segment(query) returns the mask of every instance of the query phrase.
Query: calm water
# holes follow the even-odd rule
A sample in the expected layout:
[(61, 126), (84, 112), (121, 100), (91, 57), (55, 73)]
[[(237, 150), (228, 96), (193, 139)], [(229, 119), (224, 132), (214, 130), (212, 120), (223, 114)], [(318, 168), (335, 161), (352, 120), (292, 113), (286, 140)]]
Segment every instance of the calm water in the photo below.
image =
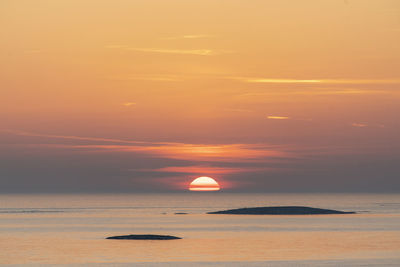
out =
[[(56, 264), (82, 266), (133, 266), (178, 266), (400, 266), (400, 195), (352, 194), (231, 194), (217, 193), (90, 195), (0, 195), (0, 264), (40, 266)], [(212, 215), (204, 213), (222, 209), (271, 205), (300, 205), (360, 212), (354, 215), (263, 216), (245, 215)], [(108, 236), (137, 233), (168, 234), (183, 237), (183, 240), (156, 241), (104, 240)], [(188, 215), (175, 215), (183, 211)]]

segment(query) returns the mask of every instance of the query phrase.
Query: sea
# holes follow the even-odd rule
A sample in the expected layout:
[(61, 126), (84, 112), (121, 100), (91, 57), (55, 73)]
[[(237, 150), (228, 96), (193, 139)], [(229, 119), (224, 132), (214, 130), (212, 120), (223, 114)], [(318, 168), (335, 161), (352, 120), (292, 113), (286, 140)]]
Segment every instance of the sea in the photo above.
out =
[[(170, 194), (0, 194), (0, 265), (5, 266), (197, 266), (330, 266), (400, 266), (400, 194), (279, 194), (275, 193), (249, 194), (218, 192), (189, 192)], [(235, 215), (207, 214), (207, 212), (244, 207), (289, 206), (306, 206), (357, 212), (357, 214), (329, 215)], [(183, 237), (178, 240), (110, 240), (105, 237), (129, 234), (162, 234)]]

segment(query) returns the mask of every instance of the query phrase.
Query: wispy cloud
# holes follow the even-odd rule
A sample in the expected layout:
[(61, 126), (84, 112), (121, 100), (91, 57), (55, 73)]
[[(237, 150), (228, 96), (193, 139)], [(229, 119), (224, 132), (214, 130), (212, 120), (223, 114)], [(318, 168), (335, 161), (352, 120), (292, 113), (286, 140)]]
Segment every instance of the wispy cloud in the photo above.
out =
[(241, 99), (260, 99), (272, 97), (292, 95), (305, 96), (325, 96), (338, 95), (336, 96), (345, 95), (376, 95), (381, 94), (392, 95), (399, 94), (399, 92), (393, 89), (384, 89), (378, 90), (364, 89), (366, 90), (359, 89), (347, 88), (343, 89), (333, 88), (307, 88), (307, 90), (302, 89), (280, 90), (266, 90), (262, 92), (255, 92), (239, 94), (234, 97)]
[(248, 83), (261, 83), (284, 84), (400, 84), (400, 79), (303, 79), (281, 78), (262, 78), (246, 77), (226, 77), (229, 79), (237, 80)]
[(165, 167), (151, 170), (149, 171), (153, 171), (165, 173), (181, 173), (189, 175), (200, 175), (205, 173), (209, 175), (221, 175), (237, 173), (244, 173), (262, 171), (273, 170), (276, 168), (268, 167), (243, 166), (239, 167), (219, 167), (204, 165), (193, 165), (191, 166), (173, 166)]
[(219, 54), (219, 53), (210, 49), (193, 49), (189, 50), (179, 49), (169, 49), (149, 48), (128, 48), (127, 50), (142, 52), (158, 53), (173, 54), (192, 55), (196, 55), (207, 56)]
[(367, 127), (375, 127), (382, 128), (386, 127), (382, 124), (372, 124), (366, 123), (354, 122), (356, 123), (352, 123), (351, 126), (356, 127), (362, 128)]
[[(193, 144), (173, 142), (148, 142), (132, 140), (113, 139), (107, 138), (87, 137), (64, 135), (60, 135), (42, 134), (22, 131), (10, 130), (3, 130), (1, 131), (20, 136), (39, 137), (50, 139), (63, 139), (83, 141), (91, 142), (87, 144), (60, 144), (63, 146), (78, 149), (97, 151), (101, 150), (108, 151), (132, 152), (141, 153), (163, 158), (204, 162), (210, 161), (217, 162), (232, 162), (239, 161), (243, 162), (250, 161), (258, 162), (269, 158), (270, 159), (290, 157), (294, 156), (280, 147), (272, 146), (265, 144)], [(52, 144), (43, 144), (46, 146), (52, 146)]]
[(41, 137), (55, 139), (62, 139), (73, 140), (88, 141), (101, 142), (112, 143), (133, 144), (146, 144), (149, 142), (135, 141), (118, 139), (106, 138), (90, 137), (86, 137), (67, 135), (57, 135), (38, 133), (23, 131), (18, 130), (2, 129), (0, 132), (8, 133), (20, 136)]
[(137, 104), (134, 102), (125, 102), (127, 103), (122, 103), (122, 105), (128, 107), (134, 106)]
[(351, 125), (355, 127), (366, 127), (369, 125), (365, 123), (352, 123)]
[(154, 75), (150, 74), (152, 75), (119, 75), (109, 76), (106, 78), (113, 80), (133, 80), (152, 81), (169, 81), (171, 82), (182, 81), (184, 80), (182, 76), (174, 75)]
[(283, 116), (271, 115), (267, 115), (266, 118), (270, 120), (285, 120), (302, 121), (311, 121), (314, 119), (310, 118), (306, 118), (296, 117)]
[(182, 38), (187, 39), (195, 39), (206, 38), (213, 37), (210, 35), (202, 34), (198, 34), (196, 35), (183, 35)]
[(228, 161), (228, 162), (236, 160), (245, 161), (249, 160), (254, 161), (258, 161), (270, 157), (284, 157), (289, 155), (286, 153), (264, 145), (240, 144), (227, 144), (219, 145), (221, 144), (211, 145), (187, 144), (176, 144), (160, 147), (149, 147), (148, 149), (150, 152), (170, 158), (185, 160), (186, 159), (208, 161)]
[(214, 37), (212, 35), (202, 34), (188, 34), (190, 35), (185, 35), (169, 37), (161, 38), (167, 40), (186, 39), (198, 39)]
[(174, 54), (187, 55), (212, 56), (215, 55), (230, 53), (232, 53), (232, 51), (223, 50), (201, 49), (176, 49), (154, 48), (144, 48), (132, 47), (121, 45), (108, 45), (110, 46), (106, 46), (106, 48), (116, 49), (120, 49), (130, 51), (132, 51), (150, 53)]
[(294, 92), (295, 94), (310, 95), (356, 95), (375, 94), (386, 94), (392, 92), (388, 90), (370, 90), (350, 89), (342, 89), (326, 88), (322, 88), (324, 89), (319, 89), (304, 91), (300, 91)]
[(254, 83), (319, 83), (322, 81), (318, 80), (308, 80), (290, 79), (274, 79), (256, 78), (250, 78), (248, 79), (244, 79), (245, 82)]
[(246, 171), (248, 171), (246, 169), (237, 167), (238, 168), (228, 167), (218, 167), (199, 165), (196, 165), (192, 166), (178, 166), (166, 167), (153, 170), (153, 171), (162, 172), (180, 173), (193, 174), (199, 174), (206, 173), (211, 175), (214, 174), (219, 174), (238, 173)]
[(267, 115), (267, 119), (280, 120), (286, 120), (290, 119), (290, 117), (284, 116), (283, 116)]

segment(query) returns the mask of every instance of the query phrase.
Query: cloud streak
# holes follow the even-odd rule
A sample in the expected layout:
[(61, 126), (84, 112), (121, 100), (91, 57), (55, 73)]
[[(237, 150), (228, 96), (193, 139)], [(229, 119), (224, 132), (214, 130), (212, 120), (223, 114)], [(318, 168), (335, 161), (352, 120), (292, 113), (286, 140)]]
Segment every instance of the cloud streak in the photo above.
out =
[(360, 128), (364, 127), (367, 127), (369, 125), (365, 123), (352, 123), (351, 125), (354, 127), (362, 127)]
[(267, 78), (241, 77), (226, 77), (229, 79), (237, 80), (248, 83), (259, 83), (282, 84), (400, 84), (400, 79), (302, 79), (280, 78)]
[(290, 117), (284, 116), (279, 116), (267, 115), (267, 119), (278, 120), (286, 120), (290, 119)]
[(8, 133), (20, 136), (39, 137), (55, 139), (62, 139), (73, 140), (88, 141), (103, 142), (114, 143), (135, 144), (146, 144), (149, 142), (135, 141), (118, 139), (104, 138), (90, 137), (86, 137), (67, 135), (56, 135), (39, 133), (29, 132), (17, 130), (3, 129), (4, 130), (0, 130), (0, 132)]
[(360, 128), (369, 127), (374, 127), (383, 128), (386, 127), (382, 124), (372, 124), (372, 125), (368, 123), (364, 123), (356, 122), (354, 123), (352, 123), (351, 126)]
[(127, 103), (122, 103), (122, 105), (128, 107), (134, 106), (137, 104), (134, 102), (125, 102)]
[[(193, 144), (174, 142), (150, 142), (105, 138), (89, 137), (85, 137), (65, 135), (56, 135), (35, 133), (15, 130), (1, 130), (4, 132), (20, 136), (25, 136), (52, 139), (62, 139), (95, 142), (95, 144), (74, 144), (70, 145), (60, 144), (54, 144), (55, 148), (66, 148), (81, 149), (85, 151), (99, 151), (132, 152), (145, 154), (157, 157), (179, 160), (185, 160), (203, 162), (209, 161), (220, 162), (249, 161), (258, 162), (267, 159), (271, 159), (293, 157), (293, 154), (285, 151), (284, 149), (266, 144)], [(52, 148), (53, 144), (40, 144)]]
[(211, 56), (223, 54), (232, 53), (232, 51), (221, 50), (203, 49), (176, 49), (154, 48), (148, 48), (132, 47), (121, 45), (108, 45), (110, 46), (106, 46), (106, 48), (113, 49), (120, 49), (128, 51), (142, 52), (149, 53), (169, 54), (186, 55), (208, 56)]
[(184, 81), (183, 77), (182, 76), (174, 75), (121, 75), (117, 76), (109, 76), (106, 78), (113, 80), (119, 80), (123, 81), (128, 80), (150, 81), (154, 81), (171, 82)]
[(196, 55), (207, 56), (219, 54), (218, 52), (208, 49), (194, 49), (190, 50), (178, 49), (169, 49), (149, 48), (127, 48), (127, 50), (142, 52), (155, 53), (172, 54), (191, 55)]
[(186, 39), (199, 39), (208, 38), (212, 37), (212, 35), (202, 34), (191, 34), (187, 35), (183, 35), (181, 36), (167, 37), (162, 39), (169, 40)]
[(243, 168), (235, 167), (237, 168), (231, 167), (218, 167), (199, 165), (195, 165), (193, 166), (175, 166), (165, 167), (153, 170), (152, 171), (167, 173), (180, 173), (198, 175), (206, 173), (210, 175), (214, 175), (218, 174), (218, 175), (235, 173), (239, 173), (248, 171), (247, 169)]
[(288, 90), (282, 90), (278, 91), (276, 90), (272, 91), (266, 90), (263, 92), (256, 92), (239, 94), (234, 97), (241, 99), (252, 99), (256, 98), (258, 100), (264, 98), (284, 96), (291, 96), (289, 95), (298, 96), (331, 96), (352, 95), (356, 96), (357, 95), (380, 95), (384, 94), (389, 95), (396, 95), (400, 93), (395, 90), (391, 89), (389, 90), (385, 89), (379, 90), (373, 90), (365, 89), (367, 90), (353, 89), (347, 89), (325, 88), (321, 89), (315, 88), (310, 88), (307, 90), (294, 90), (296, 89)]

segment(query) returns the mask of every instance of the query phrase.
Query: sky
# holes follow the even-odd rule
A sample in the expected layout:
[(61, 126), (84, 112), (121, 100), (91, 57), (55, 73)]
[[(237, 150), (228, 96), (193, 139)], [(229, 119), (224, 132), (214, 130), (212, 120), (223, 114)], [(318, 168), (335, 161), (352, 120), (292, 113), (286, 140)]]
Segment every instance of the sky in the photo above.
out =
[(400, 192), (400, 1), (396, 0), (167, 0), (115, 0), (111, 1), (101, 0), (3, 0), (0, 4), (0, 123), (0, 193), (117, 192), (185, 192), (193, 178), (204, 176), (214, 177), (225, 192)]

